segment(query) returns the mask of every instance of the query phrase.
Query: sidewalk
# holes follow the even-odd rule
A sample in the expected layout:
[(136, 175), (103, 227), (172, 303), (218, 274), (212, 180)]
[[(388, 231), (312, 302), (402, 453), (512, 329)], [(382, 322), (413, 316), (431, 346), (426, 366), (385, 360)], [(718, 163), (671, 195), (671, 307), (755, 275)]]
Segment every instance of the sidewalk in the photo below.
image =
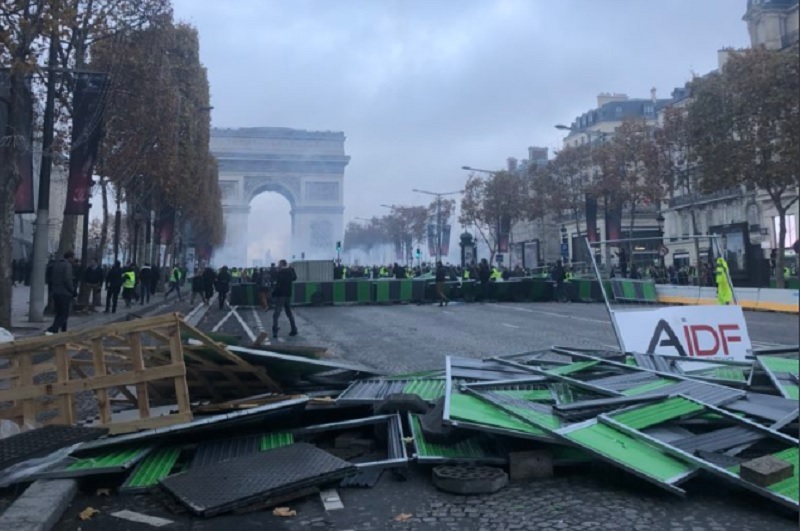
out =
[[(181, 303), (173, 293), (165, 302), (163, 292), (151, 296), (150, 303), (143, 305), (134, 302), (128, 310), (120, 297), (116, 313), (104, 313), (104, 307), (98, 307), (98, 311), (91, 313), (71, 313), (69, 319), (69, 330), (74, 330), (102, 325), (108, 323), (124, 320), (131, 314), (140, 315), (173, 312), (188, 314), (194, 307), (189, 305), (189, 294), (185, 293)], [(22, 337), (41, 334), (52, 324), (53, 315), (45, 315), (42, 322), (28, 322), (28, 312), (30, 297), (30, 286), (14, 286), (12, 300), (12, 327), (11, 332), (17, 337)], [(102, 299), (105, 303), (105, 290)]]

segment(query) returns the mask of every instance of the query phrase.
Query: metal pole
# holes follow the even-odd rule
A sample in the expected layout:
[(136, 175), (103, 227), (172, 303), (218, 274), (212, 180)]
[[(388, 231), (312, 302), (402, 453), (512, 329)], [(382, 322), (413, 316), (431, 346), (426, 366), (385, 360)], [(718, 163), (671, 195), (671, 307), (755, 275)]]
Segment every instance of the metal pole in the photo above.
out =
[(440, 193), (437, 197), (437, 244), (436, 253), (437, 263), (441, 261), (441, 196)]
[(609, 317), (620, 348), (621, 352), (626, 352), (625, 346), (620, 332), (617, 326), (614, 313), (610, 306), (609, 301), (602, 278), (593, 253), (588, 237), (584, 237), (585, 243), (591, 257), (591, 261), (601, 290)]

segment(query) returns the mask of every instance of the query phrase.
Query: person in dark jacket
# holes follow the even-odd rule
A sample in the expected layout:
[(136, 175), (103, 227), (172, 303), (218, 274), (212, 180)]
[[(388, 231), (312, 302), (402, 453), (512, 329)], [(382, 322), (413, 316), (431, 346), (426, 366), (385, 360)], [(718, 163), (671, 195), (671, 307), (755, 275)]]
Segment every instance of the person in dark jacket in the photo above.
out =
[(209, 304), (214, 292), (216, 277), (217, 276), (213, 268), (209, 265), (204, 268), (202, 276), (203, 280), (204, 292), (204, 301), (207, 305)]
[(296, 336), (298, 332), (290, 304), (292, 295), (292, 284), (297, 278), (295, 270), (287, 264), (287, 260), (280, 260), (278, 270), (274, 278), (274, 285), (273, 296), (274, 302), (273, 325), (272, 330), (273, 334), (273, 338), (277, 338), (278, 326), (278, 321), (282, 310), (285, 310), (288, 319), (290, 323), (291, 329), (289, 335)]
[(566, 277), (566, 271), (563, 266), (561, 260), (557, 260), (551, 274), (552, 279), (555, 285), (555, 298), (557, 302), (566, 301), (566, 295), (564, 292), (564, 281)]
[(488, 294), (489, 286), (491, 275), (491, 270), (489, 266), (488, 262), (484, 257), (481, 261), (478, 267), (477, 277), (480, 282), (481, 286), (481, 304), (488, 299)]
[(230, 274), (227, 266), (223, 266), (216, 277), (215, 286), (219, 300), (219, 309), (222, 310), (225, 304), (227, 295), (230, 290), (231, 278), (231, 274)]
[(193, 306), (196, 295), (202, 300), (204, 304), (207, 303), (205, 296), (205, 288), (202, 269), (192, 277), (191, 284), (191, 290), (190, 305)]
[(96, 260), (92, 259), (83, 274), (83, 281), (86, 285), (86, 288), (88, 292), (88, 307), (89, 311), (94, 311), (95, 307), (101, 305), (101, 294), (103, 285), (104, 275), (102, 268), (97, 262)]
[(616, 253), (619, 261), (619, 267), (623, 278), (628, 276), (628, 258), (626, 250), (624, 248), (620, 248)]
[(120, 261), (115, 261), (112, 267), (108, 272), (105, 279), (106, 291), (106, 306), (105, 313), (116, 313), (117, 305), (120, 292), (122, 285), (122, 270)]
[(439, 306), (447, 305), (449, 304), (449, 300), (444, 293), (444, 286), (447, 279), (447, 270), (443, 265), (441, 261), (436, 263), (435, 279), (436, 291), (439, 301)]
[(151, 288), (152, 286), (152, 279), (153, 271), (149, 263), (146, 262), (140, 269), (137, 279), (140, 285), (141, 304), (149, 303), (152, 292)]
[(66, 332), (70, 308), (72, 301), (77, 295), (73, 273), (74, 252), (69, 251), (64, 254), (63, 258), (57, 261), (53, 266), (51, 276), (51, 288), (54, 302), (55, 314), (53, 324), (47, 329), (46, 334), (50, 335), (60, 332)]
[(393, 268), (393, 275), (395, 279), (405, 279), (407, 278), (407, 274), (405, 268), (401, 267), (398, 263), (394, 263)]

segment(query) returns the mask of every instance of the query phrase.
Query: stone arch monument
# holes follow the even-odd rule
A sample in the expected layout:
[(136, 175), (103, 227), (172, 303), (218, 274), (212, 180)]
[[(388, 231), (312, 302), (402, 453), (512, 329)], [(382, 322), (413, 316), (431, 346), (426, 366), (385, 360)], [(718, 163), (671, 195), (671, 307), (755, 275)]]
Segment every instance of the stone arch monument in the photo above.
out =
[[(344, 170), (350, 159), (344, 152), (345, 135), (341, 132), (316, 132), (283, 128), (258, 128), (218, 129), (211, 130), (210, 147), (219, 164), (219, 183), (222, 199), (226, 235), (225, 244), (214, 252), (214, 264), (237, 266), (247, 265), (247, 228), (251, 200), (262, 192), (276, 192), (285, 197), (291, 206), (291, 255), (298, 259), (329, 259), (335, 256), (335, 244), (343, 238), (343, 204)], [(264, 231), (269, 230), (270, 219), (263, 219)]]

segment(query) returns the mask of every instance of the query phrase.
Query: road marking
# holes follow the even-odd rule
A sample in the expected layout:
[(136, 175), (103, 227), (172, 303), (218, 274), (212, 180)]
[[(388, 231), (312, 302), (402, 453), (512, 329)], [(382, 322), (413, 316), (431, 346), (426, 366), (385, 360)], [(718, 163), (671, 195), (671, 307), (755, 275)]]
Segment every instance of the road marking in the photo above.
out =
[(576, 320), (588, 322), (593, 322), (605, 324), (610, 324), (610, 321), (576, 316), (554, 312), (550, 312), (542, 310), (531, 310), (533, 309), (519, 307), (502, 305), (501, 304), (491, 303), (491, 306), (525, 312), (565, 318), (572, 320)]
[(510, 328), (512, 328), (517, 329), (521, 327), (519, 326), (514, 325), (507, 323), (501, 323), (503, 327), (504, 326)]
[(233, 314), (233, 308), (231, 308), (229, 312), (212, 328), (212, 332), (217, 332), (224, 324)]
[(454, 312), (446, 310), (442, 310), (441, 313), (450, 314), (454, 314)]
[(253, 307), (252, 308), (252, 312), (255, 320), (257, 331), (258, 329), (259, 335), (265, 331), (263, 323), (259, 314), (259, 311), (258, 313), (255, 306)]
[(255, 341), (256, 336), (237, 311), (238, 306), (234, 306), (231, 311), (238, 321), (248, 336), (251, 341)]
[(112, 516), (134, 522), (146, 524), (156, 527), (162, 527), (174, 523), (173, 521), (163, 518), (146, 515), (128, 510), (123, 510), (110, 514)]

